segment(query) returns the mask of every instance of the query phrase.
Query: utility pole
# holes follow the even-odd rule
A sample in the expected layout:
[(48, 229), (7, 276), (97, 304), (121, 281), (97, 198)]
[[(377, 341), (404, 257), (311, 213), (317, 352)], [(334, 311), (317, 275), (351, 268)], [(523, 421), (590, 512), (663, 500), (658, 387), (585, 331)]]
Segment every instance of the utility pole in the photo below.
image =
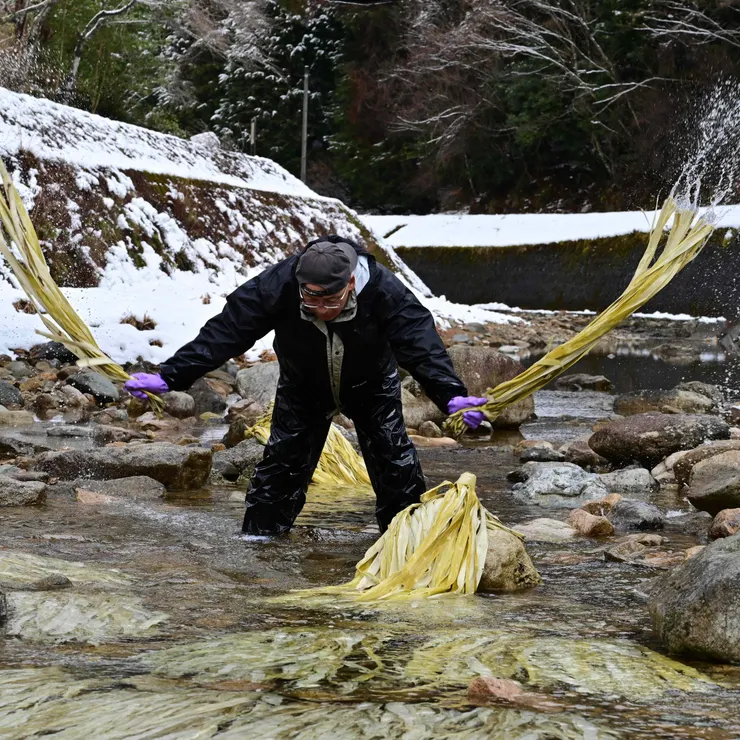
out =
[(303, 107), (302, 130), (301, 165), (301, 171), (300, 178), (305, 184), (306, 180), (307, 143), (308, 106), (309, 78), (309, 69), (306, 65), (304, 68), (304, 86)]

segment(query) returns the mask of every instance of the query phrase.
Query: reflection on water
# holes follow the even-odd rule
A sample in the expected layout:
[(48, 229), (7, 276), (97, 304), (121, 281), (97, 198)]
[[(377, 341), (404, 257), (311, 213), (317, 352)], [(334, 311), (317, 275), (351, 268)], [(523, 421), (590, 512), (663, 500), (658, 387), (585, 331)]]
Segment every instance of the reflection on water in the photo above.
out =
[[(614, 384), (616, 393), (628, 392), (642, 389), (671, 389), (679, 383), (689, 381), (700, 381), (721, 386), (730, 397), (740, 397), (740, 355), (736, 354), (727, 356), (721, 353), (696, 353), (683, 364), (672, 363), (656, 357), (649, 351), (636, 352), (629, 348), (617, 349), (617, 353), (607, 354), (588, 354), (572, 367), (567, 373), (584, 373), (592, 375), (604, 375)], [(526, 367), (530, 365), (540, 358), (534, 356), (521, 360)]]

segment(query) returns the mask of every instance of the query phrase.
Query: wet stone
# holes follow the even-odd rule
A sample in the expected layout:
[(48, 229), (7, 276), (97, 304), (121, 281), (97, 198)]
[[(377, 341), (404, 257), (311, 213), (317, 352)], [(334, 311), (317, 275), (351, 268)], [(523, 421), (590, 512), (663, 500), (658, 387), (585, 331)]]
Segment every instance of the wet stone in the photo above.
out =
[(47, 436), (54, 437), (79, 438), (92, 438), (94, 430), (91, 426), (71, 425), (59, 425), (48, 428)]
[(24, 406), (24, 400), (20, 391), (11, 383), (4, 380), (0, 380), (0, 404), (10, 410), (16, 410)]
[(31, 377), (34, 373), (33, 368), (27, 363), (23, 361), (14, 361), (7, 364), (6, 368), (12, 375), (16, 379)]
[(182, 392), (173, 391), (164, 395), (165, 411), (173, 417), (181, 419), (190, 417), (195, 415), (196, 404), (194, 398), (189, 394)]
[(656, 506), (645, 502), (632, 500), (623, 498), (612, 507), (608, 514), (609, 519), (617, 530), (628, 530), (633, 529), (648, 530), (663, 529), (665, 522), (664, 516)]
[(610, 392), (614, 389), (614, 385), (609, 379), (602, 375), (592, 375), (575, 373), (561, 376), (555, 380), (554, 387), (558, 390), (576, 392), (584, 390), (602, 392)]
[(20, 506), (40, 503), (44, 498), (46, 491), (46, 486), (43, 482), (27, 481), (20, 481), (5, 475), (0, 475), (0, 507), (5, 506)]
[(87, 371), (82, 371), (69, 377), (68, 384), (74, 387), (84, 394), (91, 394), (99, 403), (113, 403), (119, 401), (120, 395), (117, 387), (107, 378), (99, 373)]
[(156, 480), (173, 490), (191, 490), (201, 488), (205, 483), (211, 470), (212, 452), (204, 448), (183, 447), (167, 443), (152, 443), (103, 448), (84, 451), (73, 450), (43, 453), (34, 460), (34, 469), (45, 472), (62, 480), (73, 480), (78, 478), (106, 480), (140, 476), (147, 476)]
[(130, 477), (104, 481), (86, 480), (81, 480), (73, 482), (72, 487), (86, 490), (90, 492), (137, 501), (154, 501), (161, 500), (166, 495), (166, 489), (163, 484), (147, 476), (134, 476)]
[(248, 368), (243, 369), (238, 372), (236, 378), (237, 392), (245, 399), (249, 399), (263, 405), (267, 404), (274, 400), (280, 371), (278, 362), (258, 363)]
[(740, 508), (726, 509), (719, 512), (715, 517), (711, 525), (709, 532), (710, 539), (718, 539), (732, 536), (740, 531)]
[(687, 494), (692, 505), (698, 509), (715, 515), (724, 509), (740, 508), (740, 450), (730, 450), (704, 460), (694, 466), (691, 475), (689, 488)]
[(609, 492), (597, 475), (588, 473), (578, 466), (567, 463), (545, 462), (527, 462), (516, 473), (524, 479), (513, 486), (513, 491), (517, 497), (542, 505), (572, 507), (586, 501), (605, 497)]

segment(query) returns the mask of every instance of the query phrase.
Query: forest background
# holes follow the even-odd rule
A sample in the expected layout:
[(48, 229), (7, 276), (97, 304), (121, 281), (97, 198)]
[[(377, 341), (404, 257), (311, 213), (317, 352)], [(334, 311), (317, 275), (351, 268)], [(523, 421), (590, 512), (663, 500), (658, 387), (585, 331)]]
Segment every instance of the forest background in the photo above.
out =
[(701, 113), (708, 91), (723, 79), (740, 78), (740, 0), (677, 2), (673, 0), (400, 0), (381, 2), (298, 0), (0, 0), (0, 86), (52, 99), (112, 118), (184, 137), (212, 130), (226, 147), (251, 152), (250, 127), (256, 120), (256, 152), (299, 174), (304, 67), (310, 70), (307, 183), (320, 194), (338, 197), (357, 210), (379, 213), (424, 213), (458, 209), (474, 213), (611, 210), (652, 206), (657, 195), (666, 191), (692, 142), (686, 133)]

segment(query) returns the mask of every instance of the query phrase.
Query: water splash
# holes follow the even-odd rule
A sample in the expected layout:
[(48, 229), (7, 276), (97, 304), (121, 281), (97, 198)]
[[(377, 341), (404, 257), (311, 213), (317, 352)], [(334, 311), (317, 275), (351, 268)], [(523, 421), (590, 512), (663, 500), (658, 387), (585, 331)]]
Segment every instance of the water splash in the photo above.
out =
[(697, 133), (693, 148), (672, 190), (672, 194), (680, 205), (697, 208), (700, 201), (700, 192), (706, 193), (705, 198), (709, 205), (709, 218), (716, 218), (713, 213), (714, 208), (737, 195), (740, 185), (740, 81), (728, 78), (720, 81), (701, 100), (697, 108), (698, 119), (690, 125)]

